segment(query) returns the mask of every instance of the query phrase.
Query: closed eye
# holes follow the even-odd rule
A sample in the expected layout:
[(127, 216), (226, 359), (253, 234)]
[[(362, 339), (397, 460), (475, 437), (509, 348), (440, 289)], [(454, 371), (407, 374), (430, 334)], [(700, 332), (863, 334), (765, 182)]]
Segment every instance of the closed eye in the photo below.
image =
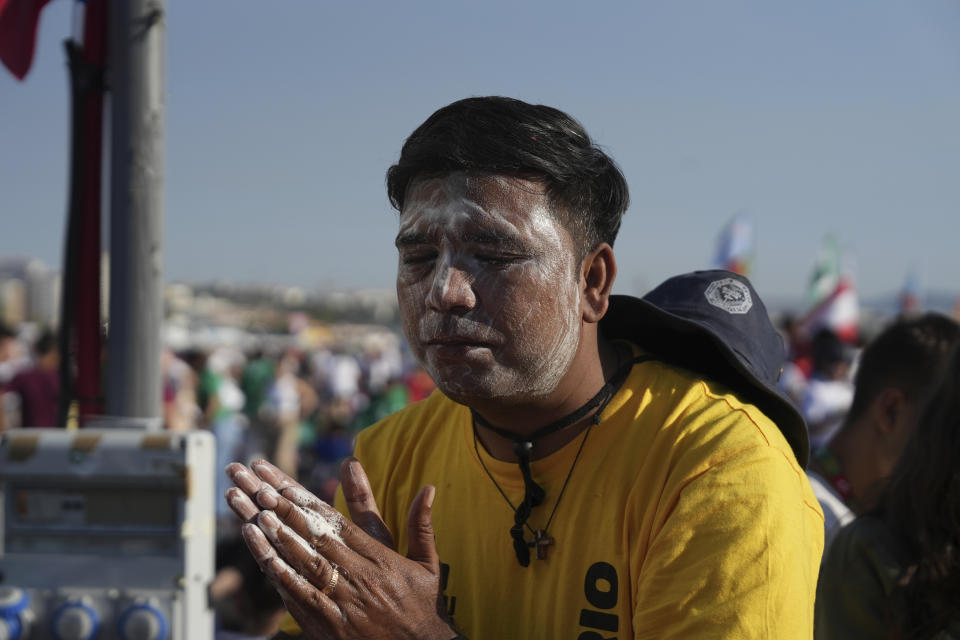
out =
[(499, 254), (482, 254), (476, 254), (476, 258), (480, 261), (489, 264), (503, 266), (514, 264), (525, 260), (527, 256), (508, 254), (509, 255)]
[(413, 265), (426, 263), (435, 260), (438, 254), (434, 251), (418, 251), (414, 252), (403, 252), (401, 255), (401, 263), (406, 264)]

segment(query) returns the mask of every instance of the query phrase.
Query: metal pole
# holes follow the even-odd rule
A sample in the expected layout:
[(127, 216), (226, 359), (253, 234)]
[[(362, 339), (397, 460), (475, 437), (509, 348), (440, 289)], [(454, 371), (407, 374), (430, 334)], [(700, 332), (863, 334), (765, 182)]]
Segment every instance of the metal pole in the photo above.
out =
[(158, 419), (161, 415), (161, 382), (160, 371), (163, 279), (162, 262), (164, 92), (165, 78), (165, 0), (111, 0), (110, 7), (109, 83), (111, 90), (111, 154), (110, 313), (108, 331), (108, 382), (107, 414), (114, 416)]

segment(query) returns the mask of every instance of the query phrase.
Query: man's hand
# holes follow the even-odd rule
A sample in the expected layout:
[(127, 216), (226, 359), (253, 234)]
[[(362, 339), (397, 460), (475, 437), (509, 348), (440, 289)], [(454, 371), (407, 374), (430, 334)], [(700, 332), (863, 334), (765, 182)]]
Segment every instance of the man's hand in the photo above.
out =
[(380, 516), (366, 475), (358, 461), (350, 458), (341, 466), (341, 480), (353, 523), (266, 461), (255, 461), (249, 469), (235, 462), (226, 468), (236, 486), (225, 494), (232, 509), (247, 522), (243, 527), (243, 538), (260, 566), (278, 590), (290, 612), (303, 629), (306, 638), (449, 640), (457, 635), (438, 612), (439, 568), (430, 512), (435, 493), (434, 486), (424, 487), (411, 504), (408, 520), (409, 553), (406, 558), (394, 552), (392, 536)]

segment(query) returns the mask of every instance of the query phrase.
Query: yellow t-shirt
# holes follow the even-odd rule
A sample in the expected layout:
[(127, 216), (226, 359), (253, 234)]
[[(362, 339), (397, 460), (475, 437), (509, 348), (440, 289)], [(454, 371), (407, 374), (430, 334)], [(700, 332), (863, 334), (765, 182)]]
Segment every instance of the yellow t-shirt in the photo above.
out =
[[(446, 606), (459, 630), (471, 640), (515, 639), (740, 638), (811, 638), (814, 598), (823, 540), (823, 516), (805, 475), (777, 427), (754, 406), (742, 403), (721, 386), (655, 360), (637, 364), (591, 431), (549, 529), (553, 542), (544, 560), (532, 555), (529, 568), (518, 565), (509, 533), (514, 514), (481, 465), (478, 454), (515, 506), (524, 496), (519, 466), (491, 458), (481, 446), (475, 448), (469, 410), (438, 392), (360, 433), (355, 451), (369, 477), (384, 519), (395, 535), (400, 553), (406, 553), (406, 516), (411, 501), (424, 484), (438, 487), (432, 515), (444, 577)], [(584, 436), (579, 436), (553, 455), (532, 463), (533, 478), (546, 490), (546, 502), (533, 510), (529, 523), (534, 529), (544, 527)], [(341, 493), (336, 506), (346, 511)]]

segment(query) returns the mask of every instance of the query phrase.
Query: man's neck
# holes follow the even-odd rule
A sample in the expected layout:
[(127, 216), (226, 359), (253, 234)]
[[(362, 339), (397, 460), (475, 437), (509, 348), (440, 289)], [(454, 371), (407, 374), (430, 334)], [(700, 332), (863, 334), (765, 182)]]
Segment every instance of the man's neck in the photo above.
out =
[(854, 423), (845, 425), (832, 441), (827, 445), (829, 451), (837, 461), (845, 479), (849, 483), (851, 494), (847, 502), (849, 507), (858, 514), (870, 509), (876, 502), (879, 484), (875, 481), (876, 475), (876, 450), (866, 438), (859, 437), (860, 431), (868, 427), (863, 424)]
[[(554, 391), (544, 397), (519, 404), (507, 405), (492, 403), (482, 403), (471, 407), (487, 421), (502, 431), (508, 431), (521, 437), (530, 435), (542, 428), (575, 412), (591, 400), (628, 360), (628, 354), (618, 351), (617, 347), (600, 337), (587, 348), (581, 349), (567, 373)], [(593, 411), (578, 421), (556, 432), (536, 440), (531, 459), (543, 458), (558, 450), (577, 436), (588, 426), (593, 417)], [(478, 439), (492, 456), (501, 460), (516, 461), (512, 440), (476, 424)]]

